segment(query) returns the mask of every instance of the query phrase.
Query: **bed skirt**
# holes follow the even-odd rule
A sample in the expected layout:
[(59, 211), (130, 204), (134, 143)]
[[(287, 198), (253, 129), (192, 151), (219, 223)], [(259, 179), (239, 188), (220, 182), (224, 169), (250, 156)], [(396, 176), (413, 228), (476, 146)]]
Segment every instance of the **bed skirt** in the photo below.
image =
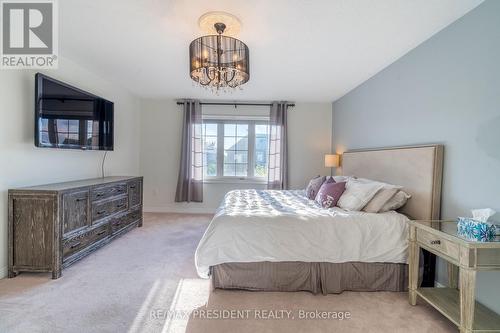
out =
[(254, 262), (250, 263), (225, 263), (210, 267), (213, 287), (221, 289), (239, 289), (257, 291), (307, 291), (318, 294), (340, 293), (344, 291), (406, 291), (408, 284), (408, 265), (395, 263), (366, 263), (358, 262), (336, 263), (278, 262)]

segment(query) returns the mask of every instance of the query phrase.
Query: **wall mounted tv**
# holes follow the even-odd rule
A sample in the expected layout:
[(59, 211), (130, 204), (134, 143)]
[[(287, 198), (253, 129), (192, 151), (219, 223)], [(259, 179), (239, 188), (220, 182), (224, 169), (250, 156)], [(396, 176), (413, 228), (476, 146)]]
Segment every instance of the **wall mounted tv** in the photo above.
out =
[(45, 148), (81, 149), (86, 150), (113, 150), (114, 103), (39, 73), (36, 73), (35, 80), (35, 146)]

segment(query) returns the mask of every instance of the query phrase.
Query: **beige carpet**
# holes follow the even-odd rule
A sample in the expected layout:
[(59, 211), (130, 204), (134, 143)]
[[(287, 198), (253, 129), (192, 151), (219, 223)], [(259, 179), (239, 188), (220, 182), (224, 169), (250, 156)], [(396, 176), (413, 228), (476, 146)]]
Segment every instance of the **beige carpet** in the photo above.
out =
[[(456, 332), (455, 328), (436, 311), (422, 303), (413, 308), (407, 303), (407, 293), (362, 293), (348, 292), (338, 295), (313, 295), (305, 292), (293, 293), (264, 293), (254, 292), (210, 290), (209, 281), (198, 278), (195, 272), (193, 256), (197, 244), (210, 220), (208, 215), (146, 214), (143, 228), (135, 229), (127, 234), (64, 271), (61, 279), (51, 280), (49, 274), (21, 274), (17, 278), (0, 280), (0, 332), (245, 332)], [(340, 321), (339, 316), (347, 316), (351, 316)], [(307, 314), (309, 319), (302, 318)]]

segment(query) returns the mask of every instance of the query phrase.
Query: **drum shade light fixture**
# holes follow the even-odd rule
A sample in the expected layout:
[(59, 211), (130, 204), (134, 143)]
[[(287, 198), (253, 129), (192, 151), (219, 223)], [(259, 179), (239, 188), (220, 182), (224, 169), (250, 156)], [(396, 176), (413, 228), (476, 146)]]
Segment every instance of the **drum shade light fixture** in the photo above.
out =
[(339, 155), (335, 154), (325, 154), (324, 159), (325, 168), (326, 167), (331, 167), (329, 168), (336, 167), (334, 168), (339, 167), (340, 163), (339, 164), (340, 160)]
[(193, 81), (202, 86), (215, 91), (224, 90), (229, 91), (238, 88), (249, 80), (250, 76), (249, 67), (249, 50), (246, 44), (235, 38), (227, 35), (223, 35), (225, 31), (233, 35), (239, 32), (241, 24), (237, 18), (230, 14), (222, 12), (209, 12), (200, 17), (199, 24), (202, 29), (209, 33), (212, 28), (212, 34), (200, 37), (192, 41), (189, 48), (190, 64), (190, 76)]
[(325, 154), (324, 159), (324, 164), (326, 168), (331, 168), (331, 176), (333, 176), (333, 168), (336, 168), (340, 166), (340, 156), (336, 154)]

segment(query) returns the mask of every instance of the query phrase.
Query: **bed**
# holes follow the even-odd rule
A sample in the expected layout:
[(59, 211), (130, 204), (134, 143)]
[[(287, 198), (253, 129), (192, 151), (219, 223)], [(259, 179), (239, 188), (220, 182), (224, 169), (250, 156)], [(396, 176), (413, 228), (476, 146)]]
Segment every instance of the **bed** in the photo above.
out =
[(211, 277), (214, 288), (265, 291), (309, 291), (315, 293), (339, 293), (346, 290), (363, 291), (404, 291), (407, 287), (407, 219), (439, 219), (443, 148), (440, 144), (421, 146), (348, 151), (342, 155), (342, 173), (389, 183), (401, 185), (412, 197), (399, 212), (392, 211), (384, 213), (349, 212), (336, 207), (326, 209), (306, 197), (304, 191), (274, 191), (240, 190), (229, 192), (226, 196), (196, 249), (195, 260), (198, 273), (201, 277)]

